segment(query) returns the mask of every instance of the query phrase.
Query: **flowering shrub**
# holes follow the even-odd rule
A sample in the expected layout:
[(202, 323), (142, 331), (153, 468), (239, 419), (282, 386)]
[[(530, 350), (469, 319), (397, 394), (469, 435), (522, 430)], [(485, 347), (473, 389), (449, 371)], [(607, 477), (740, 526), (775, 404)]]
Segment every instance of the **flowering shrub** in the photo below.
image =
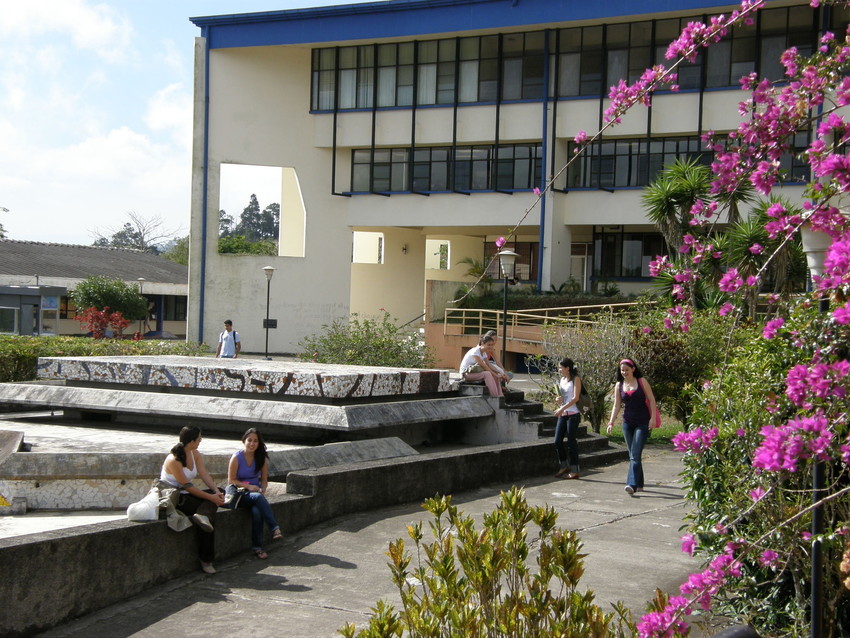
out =
[(76, 314), (75, 319), (80, 322), (81, 326), (90, 333), (93, 338), (98, 339), (104, 338), (110, 329), (115, 336), (120, 336), (122, 332), (131, 322), (127, 319), (125, 319), (122, 313), (117, 311), (111, 312), (109, 307), (105, 307), (101, 310), (95, 307), (90, 307)]
[[(814, 460), (825, 461), (826, 484), (832, 486), (830, 498), (823, 506), (828, 531), (823, 536), (827, 636), (850, 635), (850, 595), (839, 568), (846, 545), (845, 531), (850, 517), (850, 499), (847, 494), (848, 460), (847, 390), (850, 370), (844, 358), (850, 342), (850, 329), (817, 312), (815, 304), (801, 303), (768, 340), (759, 334), (735, 351), (725, 366), (718, 367), (695, 399), (691, 430), (678, 436), (677, 447), (683, 451), (688, 497), (695, 503), (683, 549), (705, 556), (725, 555), (732, 549), (738, 574), (726, 574), (721, 595), (714, 595), (714, 609), (719, 613), (747, 619), (762, 635), (808, 636), (808, 605), (811, 570), (811, 476), (809, 466)], [(819, 361), (815, 365), (795, 363), (809, 359)]]

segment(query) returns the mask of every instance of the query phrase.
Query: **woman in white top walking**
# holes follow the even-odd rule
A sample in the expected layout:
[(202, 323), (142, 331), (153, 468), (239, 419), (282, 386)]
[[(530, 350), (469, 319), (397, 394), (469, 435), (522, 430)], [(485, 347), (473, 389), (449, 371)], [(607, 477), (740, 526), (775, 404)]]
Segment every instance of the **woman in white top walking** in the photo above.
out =
[[(580, 411), (577, 405), (581, 394), (582, 380), (578, 375), (573, 360), (564, 357), (559, 364), (559, 372), (561, 376), (558, 386), (559, 395), (556, 400), (560, 407), (554, 412), (558, 418), (555, 434), (555, 447), (559, 465), (559, 469), (555, 476), (570, 479), (578, 479), (580, 474), (577, 434), (581, 419)], [(569, 453), (569, 459), (564, 444), (564, 438), (566, 434)]]
[[(213, 566), (214, 550), (213, 522), (216, 509), (224, 503), (224, 496), (218, 489), (204, 466), (203, 458), (197, 449), (202, 439), (200, 428), (194, 426), (182, 428), (179, 435), (179, 443), (174, 446), (162, 466), (160, 480), (180, 489), (178, 509), (188, 515), (199, 529), (199, 556), (202, 570), (206, 573), (216, 573)], [(192, 480), (198, 475), (209, 489), (201, 490), (193, 485)]]

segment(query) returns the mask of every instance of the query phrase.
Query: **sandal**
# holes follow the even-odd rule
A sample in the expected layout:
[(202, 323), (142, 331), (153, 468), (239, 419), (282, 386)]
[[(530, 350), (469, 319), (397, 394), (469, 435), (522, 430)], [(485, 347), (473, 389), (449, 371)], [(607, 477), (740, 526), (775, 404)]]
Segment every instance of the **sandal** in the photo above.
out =
[(281, 531), (279, 527), (274, 530), (274, 531), (272, 535), (272, 540), (274, 541), (281, 540), (283, 536)]
[(254, 552), (257, 558), (263, 560), (268, 559), (268, 555), (264, 550), (260, 549), (255, 549)]
[(568, 474), (565, 478), (568, 479), (576, 479), (580, 478), (580, 474), (576, 472)]

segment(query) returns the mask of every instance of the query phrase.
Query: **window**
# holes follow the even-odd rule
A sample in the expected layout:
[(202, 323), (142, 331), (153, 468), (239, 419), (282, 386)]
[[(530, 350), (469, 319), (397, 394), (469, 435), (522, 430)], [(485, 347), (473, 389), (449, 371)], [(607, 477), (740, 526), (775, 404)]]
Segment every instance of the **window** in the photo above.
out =
[(59, 296), (43, 296), (41, 299), (41, 307), (39, 321), (39, 334), (46, 335), (53, 335), (58, 334), (59, 318)]
[(488, 145), (455, 148), (453, 158), (451, 147), (419, 147), (412, 150), (402, 148), (388, 149), (357, 149), (352, 152), (352, 170), (351, 193), (411, 192), (408, 182), (409, 163), (412, 156), (412, 192), (436, 192), (454, 190), (463, 192), (489, 190), (530, 190), (540, 183), (542, 172), (542, 147), (539, 143), (496, 146)]
[(426, 249), (425, 262), (425, 269), (431, 269), (448, 270), (450, 262), (450, 243), (448, 240), (436, 239), (426, 239), (425, 245)]
[[(372, 108), (375, 92), (377, 107), (412, 106), (414, 93), (418, 105), (463, 104), (502, 100), (542, 99), (544, 89), (544, 64), (547, 51), (546, 32), (530, 32), (372, 45), (348, 46), (313, 50), (311, 108), (319, 110)], [(622, 79), (632, 83), (653, 64), (670, 64), (665, 58), (667, 48), (689, 22), (708, 20), (702, 13), (685, 17), (568, 28), (551, 33), (549, 48), (553, 72), (552, 94), (561, 97), (597, 97), (607, 94), (609, 87)], [(694, 62), (684, 62), (677, 68), (677, 84), (683, 89), (692, 89), (737, 86), (740, 77), (755, 70), (772, 80), (782, 80), (784, 70), (778, 58), (785, 49), (795, 45), (802, 54), (810, 54), (815, 46), (823, 10), (805, 6), (763, 9), (756, 15), (756, 24), (735, 26), (721, 42), (699, 52)], [(850, 17), (847, 7), (830, 7), (830, 31), (843, 33)]]
[(594, 227), (593, 276), (598, 279), (627, 277), (632, 278), (650, 278), (649, 263), (659, 255), (666, 254), (664, 241), (660, 233), (624, 232), (621, 227)]
[(163, 297), (163, 321), (185, 321), (187, 317), (187, 296), (173, 296), (169, 295)]
[(0, 333), (5, 334), (18, 334), (18, 308), (6, 307), (0, 307)]
[(384, 260), (384, 237), (383, 233), (377, 232), (354, 231), (352, 234), (353, 247), (352, 252), (352, 263), (371, 264), (383, 264)]
[[(512, 250), (518, 254), (515, 263), (514, 278), (520, 281), (532, 281), (537, 279), (538, 242), (515, 242), (504, 245), (503, 249)], [(486, 242), (485, 247), (485, 262), (488, 266), (486, 274), (495, 279), (503, 279), (498, 258), (492, 259), (498, 251), (493, 242)]]
[(60, 319), (73, 319), (76, 315), (76, 307), (70, 297), (66, 296), (60, 297), (59, 310), (59, 315)]
[[(566, 178), (566, 188), (615, 188), (645, 186), (651, 182), (664, 167), (677, 159), (695, 157), (708, 166), (714, 157), (710, 151), (704, 150), (700, 138), (696, 136), (683, 137), (626, 139), (618, 140), (604, 140), (596, 142), (577, 160), (571, 165)], [(574, 145), (570, 143), (569, 150), (572, 155)]]

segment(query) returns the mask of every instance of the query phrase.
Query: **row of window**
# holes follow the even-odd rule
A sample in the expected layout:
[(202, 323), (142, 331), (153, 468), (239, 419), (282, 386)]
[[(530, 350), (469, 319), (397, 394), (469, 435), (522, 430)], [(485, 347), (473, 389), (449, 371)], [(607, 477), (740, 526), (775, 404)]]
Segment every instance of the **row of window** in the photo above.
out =
[[(550, 97), (596, 97), (607, 94), (607, 88), (622, 78), (632, 83), (652, 64), (665, 64), (664, 53), (688, 22), (705, 16), (677, 18), (542, 31), (409, 42), (313, 49), (311, 109), (322, 111), (424, 105), (445, 105), (544, 98), (545, 89)], [(845, 6), (816, 9), (799, 6), (760, 10), (754, 24), (734, 27), (725, 40), (700, 53), (695, 62), (678, 67), (678, 84), (684, 89), (738, 86), (739, 77), (754, 71), (773, 80), (782, 79), (784, 70), (779, 61), (782, 51), (794, 45), (803, 54), (810, 53), (816, 44), (823, 11), (829, 11), (829, 29), (841, 34), (850, 20), (850, 10)], [(546, 82), (547, 55), (551, 70), (548, 88)]]
[[(542, 146), (538, 144), (519, 144), (515, 145), (455, 147), (446, 147), (359, 149), (352, 151), (351, 191), (359, 193), (481, 191), (501, 191), (528, 190), (540, 185), (542, 170)], [(707, 166), (714, 160), (713, 152), (705, 150), (699, 136), (640, 138), (597, 141), (572, 161), (559, 188), (609, 188), (643, 187), (655, 179), (661, 170), (676, 159), (695, 158)], [(810, 137), (804, 132), (796, 135), (793, 142), (794, 151), (781, 158), (780, 163), (786, 182), (803, 182), (809, 180), (809, 168), (803, 153)], [(569, 157), (574, 157), (572, 142), (569, 146)]]
[[(163, 295), (163, 321), (185, 321), (187, 317), (187, 296)], [(76, 306), (71, 298), (63, 295), (58, 302), (59, 319), (74, 319), (76, 315)], [(150, 313), (147, 319), (156, 321), (155, 308), (151, 307)], [(150, 303), (152, 298), (147, 297)]]
[(538, 144), (516, 144), (512, 145), (487, 145), (455, 147), (437, 147), (358, 149), (352, 151), (351, 192), (428, 192), (500, 190), (528, 190), (540, 185), (542, 173), (542, 146)]

